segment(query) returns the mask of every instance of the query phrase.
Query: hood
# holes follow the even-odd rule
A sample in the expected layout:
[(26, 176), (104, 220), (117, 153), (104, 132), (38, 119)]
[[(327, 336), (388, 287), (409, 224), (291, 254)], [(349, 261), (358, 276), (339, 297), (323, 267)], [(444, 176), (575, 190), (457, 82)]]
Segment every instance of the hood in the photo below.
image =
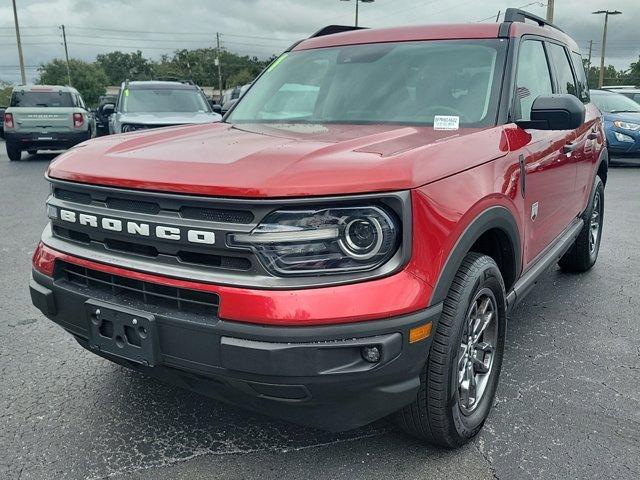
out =
[(450, 131), (436, 131), (431, 127), (380, 125), (233, 125), (224, 122), (209, 125), (189, 126), (102, 137), (84, 143), (60, 155), (49, 167), (48, 175), (53, 178), (77, 182), (137, 189), (175, 192), (227, 197), (249, 197), (253, 198), (350, 194), (409, 189), (507, 154), (504, 127)]
[(634, 123), (640, 123), (640, 112), (623, 112), (619, 113), (606, 113), (604, 116), (604, 120), (609, 122), (620, 121), (624, 121)]
[(152, 113), (123, 113), (119, 114), (119, 121), (123, 123), (133, 123), (145, 125), (166, 125), (189, 124), (198, 124), (215, 122), (221, 120), (221, 116), (214, 112), (156, 112)]

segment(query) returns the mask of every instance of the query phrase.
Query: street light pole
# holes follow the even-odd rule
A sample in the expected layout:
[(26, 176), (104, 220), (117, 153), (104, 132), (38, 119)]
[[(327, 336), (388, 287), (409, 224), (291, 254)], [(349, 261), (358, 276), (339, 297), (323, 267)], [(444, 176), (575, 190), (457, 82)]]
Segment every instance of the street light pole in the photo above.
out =
[(605, 10), (601, 10), (599, 11), (591, 12), (594, 14), (604, 14), (605, 16), (601, 49), (601, 55), (600, 68), (599, 75), (598, 88), (602, 88), (604, 81), (604, 71), (605, 57), (606, 41), (608, 22), (608, 15), (619, 15), (623, 13), (616, 10), (615, 11)]
[(553, 22), (554, 14), (554, 0), (547, 0), (547, 9), (546, 20), (551, 23)]
[[(359, 19), (359, 4), (360, 2), (365, 3), (372, 3), (376, 0), (355, 0), (355, 27), (358, 27)], [(340, 0), (343, 1), (351, 1), (349, 0)]]
[(17, 13), (16, 0), (12, 0), (15, 26), (18, 52), (21, 75), (22, 84), (26, 84), (26, 77), (24, 61), (21, 42), (19, 27), (18, 17)]

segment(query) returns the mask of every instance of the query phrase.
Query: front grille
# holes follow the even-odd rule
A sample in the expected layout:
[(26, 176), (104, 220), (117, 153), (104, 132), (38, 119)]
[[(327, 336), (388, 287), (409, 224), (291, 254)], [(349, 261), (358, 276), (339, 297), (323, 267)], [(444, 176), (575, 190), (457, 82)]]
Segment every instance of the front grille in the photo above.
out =
[(250, 260), (246, 258), (211, 254), (186, 250), (180, 250), (174, 253), (162, 253), (159, 249), (154, 246), (139, 242), (132, 242), (108, 237), (99, 239), (93, 238), (86, 233), (54, 225), (53, 230), (56, 236), (89, 245), (93, 242), (96, 244), (101, 244), (109, 250), (153, 258), (157, 258), (161, 254), (171, 257), (175, 257), (179, 261), (183, 263), (213, 267), (228, 270), (247, 271), (251, 269), (252, 264)]
[(92, 198), (90, 194), (63, 189), (59, 188), (55, 188), (53, 192), (54, 196), (59, 199), (71, 202), (83, 204), (91, 204)]
[(101, 195), (97, 190), (87, 193), (56, 187), (53, 191), (54, 197), (65, 201), (87, 205), (92, 204), (115, 210), (156, 215), (167, 214), (171, 216), (178, 215), (187, 219), (236, 224), (251, 224), (254, 220), (254, 214), (248, 210), (213, 208), (201, 205), (197, 205), (198, 201), (194, 200), (187, 205), (177, 201), (165, 202), (163, 206), (159, 202), (147, 201), (137, 198), (129, 198), (125, 195), (119, 196), (115, 194)]
[(56, 281), (62, 281), (96, 298), (100, 298), (120, 305), (139, 309), (153, 313), (170, 315), (183, 314), (204, 316), (214, 318), (218, 316), (219, 298), (217, 294), (187, 289), (172, 287), (110, 274), (66, 262), (57, 262), (55, 275)]

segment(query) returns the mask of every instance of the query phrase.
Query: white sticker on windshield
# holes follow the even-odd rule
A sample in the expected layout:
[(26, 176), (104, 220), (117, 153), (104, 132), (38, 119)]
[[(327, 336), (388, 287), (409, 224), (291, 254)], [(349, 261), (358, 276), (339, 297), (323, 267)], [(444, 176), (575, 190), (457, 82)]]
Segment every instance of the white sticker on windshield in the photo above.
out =
[(459, 116), (439, 115), (434, 116), (434, 130), (459, 130)]

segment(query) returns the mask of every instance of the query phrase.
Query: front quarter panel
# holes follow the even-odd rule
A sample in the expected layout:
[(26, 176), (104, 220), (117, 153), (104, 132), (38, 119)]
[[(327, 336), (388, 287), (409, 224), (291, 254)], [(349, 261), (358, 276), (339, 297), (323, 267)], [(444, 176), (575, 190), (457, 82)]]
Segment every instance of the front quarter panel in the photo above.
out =
[[(515, 277), (519, 275), (521, 268), (523, 228), (522, 217), (523, 200), (520, 194), (520, 169), (516, 155), (510, 154), (503, 157), (414, 190), (413, 199), (414, 231), (413, 259), (408, 269), (434, 287), (430, 305), (442, 301), (465, 254), (478, 236), (493, 226), (510, 231), (515, 243), (516, 266)], [(483, 225), (475, 224), (478, 228), (468, 228), (479, 220)]]

